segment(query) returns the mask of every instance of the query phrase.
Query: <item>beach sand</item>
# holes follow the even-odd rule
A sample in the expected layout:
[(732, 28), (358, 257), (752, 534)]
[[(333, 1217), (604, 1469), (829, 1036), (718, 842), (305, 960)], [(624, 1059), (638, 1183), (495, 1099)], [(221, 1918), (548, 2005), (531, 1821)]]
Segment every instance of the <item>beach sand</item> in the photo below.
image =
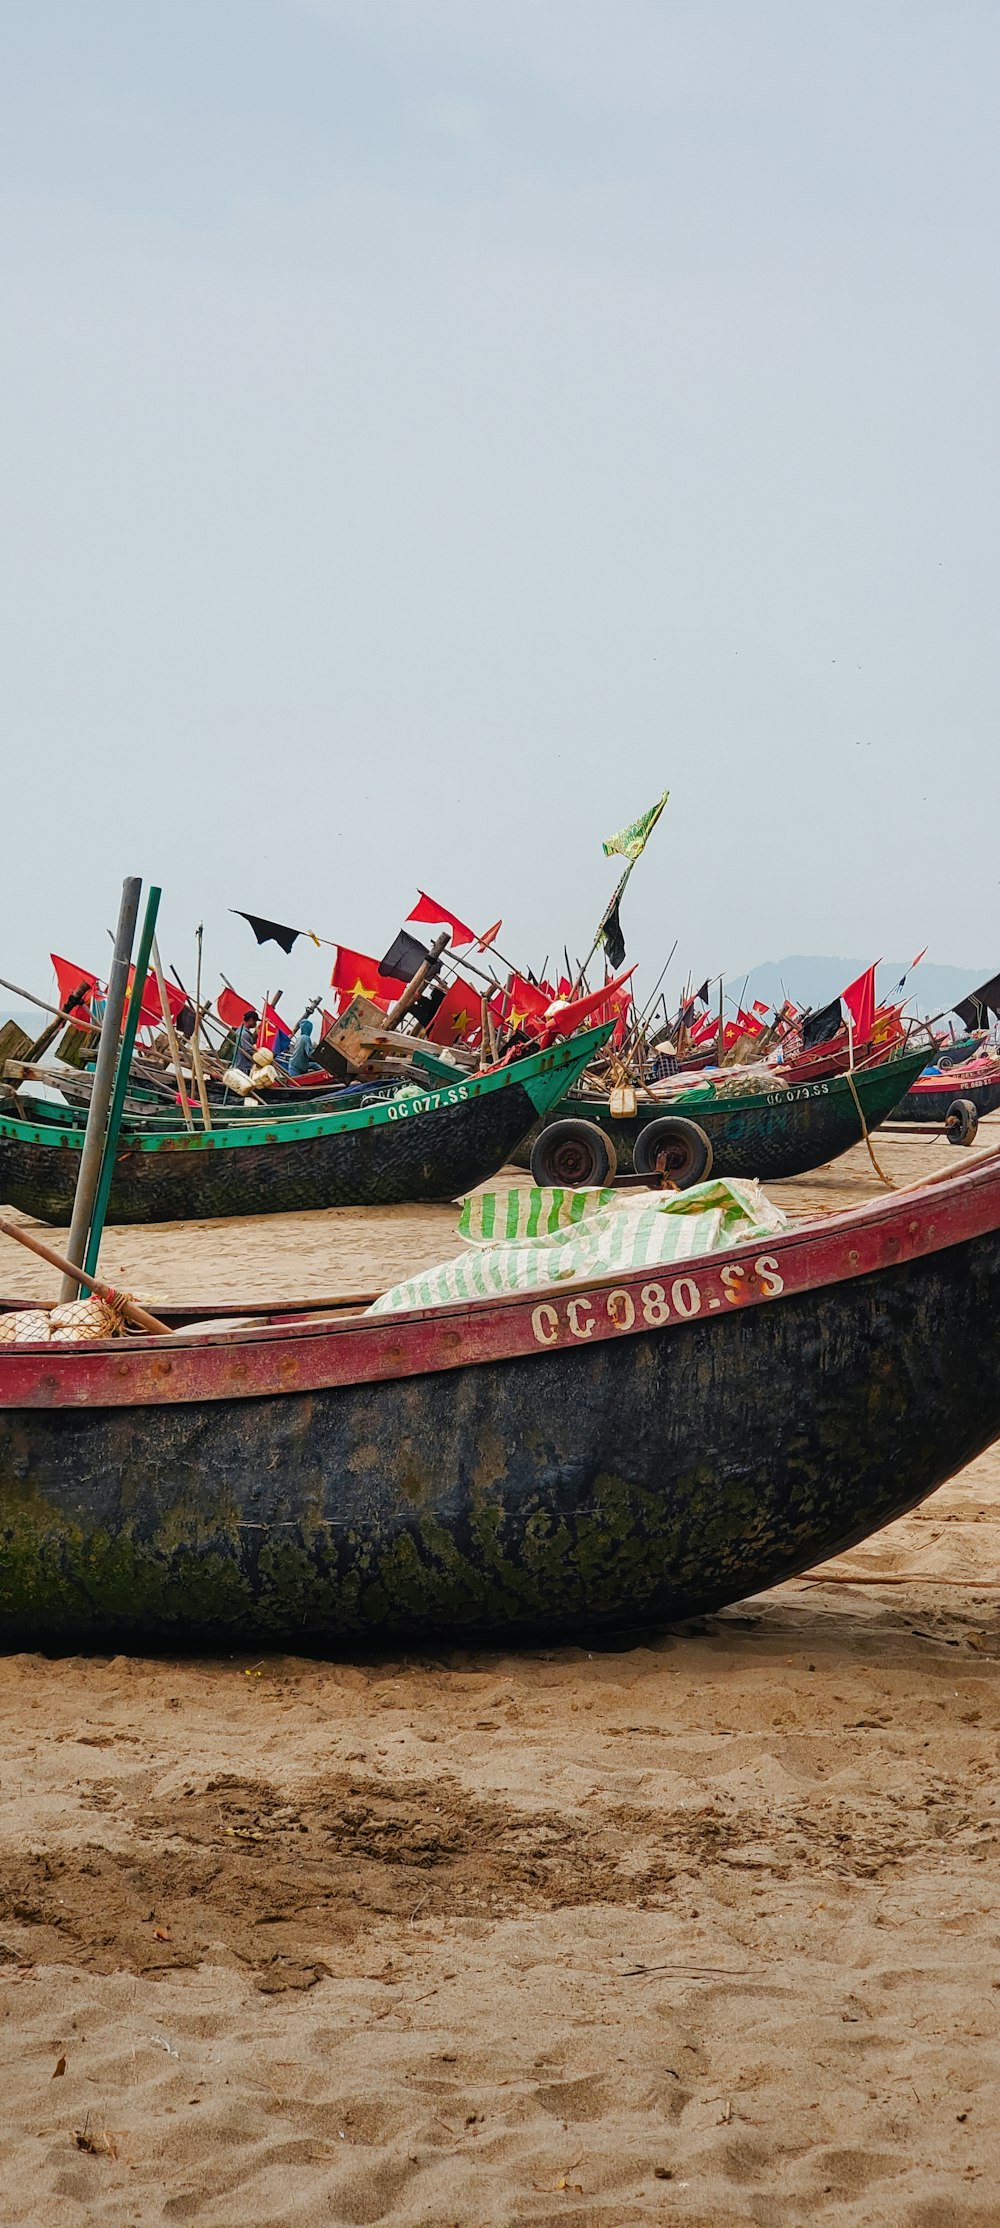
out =
[[(799, 1580), (690, 1627), (599, 1648), (435, 1649), (332, 1665), (288, 1656), (0, 1658), (0, 2223), (82, 2228), (193, 2222), (200, 2228), (310, 2228), (379, 2222), (422, 2228), (683, 2223), (689, 2228), (798, 2228), (814, 2218), (844, 2227), (982, 2228), (1000, 2221), (1000, 1796), (997, 1792), (1000, 1452), (991, 1450), (916, 1513), (827, 1568), (821, 1586)], [(101, 1267), (166, 1300), (234, 1300), (276, 1290), (296, 1297), (368, 1289), (453, 1251), (454, 1209), (403, 1209), (386, 1216), (330, 1214), (108, 1234)], [(774, 1196), (786, 1207), (837, 1206), (880, 1190), (859, 1152)], [(875, 1150), (896, 1181), (969, 1160), (938, 1141), (879, 1136)], [(1, 1288), (51, 1296), (51, 1275), (0, 1239)]]

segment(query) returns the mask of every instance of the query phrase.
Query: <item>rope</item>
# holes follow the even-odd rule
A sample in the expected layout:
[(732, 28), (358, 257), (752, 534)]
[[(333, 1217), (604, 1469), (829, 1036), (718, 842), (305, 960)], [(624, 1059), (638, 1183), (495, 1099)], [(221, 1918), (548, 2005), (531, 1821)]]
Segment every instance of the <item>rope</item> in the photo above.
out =
[(858, 1114), (863, 1138), (872, 1164), (880, 1179), (887, 1188), (896, 1189), (895, 1182), (881, 1168), (873, 1149), (863, 1109), (857, 1093), (852, 1071), (849, 1067), (845, 1072)]

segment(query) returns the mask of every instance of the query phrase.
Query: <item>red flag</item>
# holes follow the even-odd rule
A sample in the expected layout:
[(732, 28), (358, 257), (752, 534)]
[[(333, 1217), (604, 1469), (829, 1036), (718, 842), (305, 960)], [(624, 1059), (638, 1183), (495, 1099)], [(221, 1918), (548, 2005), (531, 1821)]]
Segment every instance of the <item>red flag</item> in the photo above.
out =
[(229, 1029), (239, 1029), (243, 1022), (244, 1016), (248, 1011), (257, 1012), (252, 1001), (240, 997), (236, 991), (226, 986), (215, 1001), (217, 1014)]
[(843, 1003), (850, 1012), (855, 1045), (863, 1045), (870, 1041), (876, 1006), (875, 993), (875, 969), (876, 962), (841, 993)]
[(502, 918), (499, 918), (484, 934), (478, 941), (478, 951), (483, 952), (492, 945), (502, 926)]
[[(151, 971), (146, 978), (141, 998), (140, 1011), (140, 1026), (149, 1029), (159, 1029), (162, 1025), (162, 1012), (158, 987), (155, 974)], [(171, 1016), (175, 1020), (186, 1002), (184, 993), (172, 983), (165, 982), (166, 1003)], [(130, 966), (128, 977), (128, 994), (132, 992), (135, 972), (134, 966)]]
[(86, 986), (91, 995), (84, 1005), (78, 1009), (81, 1022), (85, 1024), (91, 1018), (94, 998), (102, 999), (104, 994), (98, 977), (85, 968), (75, 966), (54, 954), (49, 954), (57, 981), (60, 1007), (65, 1008), (69, 998), (77, 989)]
[(512, 973), (508, 986), (508, 999), (507, 1022), (512, 1027), (518, 1027), (528, 1020), (543, 1020), (551, 1000), (538, 987), (516, 973)]
[(636, 962), (627, 971), (607, 983), (597, 991), (570, 1003), (556, 1004), (555, 1009), (550, 1006), (546, 1019), (545, 1037), (557, 1034), (568, 1037), (587, 1020), (598, 1018), (603, 1008), (614, 1007), (615, 995), (636, 971)]
[(476, 942), (475, 932), (450, 911), (440, 905), (424, 892), (420, 890), (417, 903), (406, 918), (409, 922), (446, 924), (451, 928), (453, 946), (463, 946)]
[(279, 1035), (290, 1041), (292, 1030), (271, 1004), (265, 1002), (258, 1031), (257, 1040), (258, 1046), (273, 1052), (276, 1040)]
[(460, 977), (448, 986), (444, 997), (426, 1033), (429, 1040), (440, 1045), (449, 1045), (462, 1041), (475, 1045), (481, 1038), (481, 1005), (479, 993)]
[(377, 960), (338, 944), (336, 958), (330, 981), (346, 1001), (359, 994), (363, 995), (386, 1009), (399, 997), (406, 986), (401, 979), (380, 976)]

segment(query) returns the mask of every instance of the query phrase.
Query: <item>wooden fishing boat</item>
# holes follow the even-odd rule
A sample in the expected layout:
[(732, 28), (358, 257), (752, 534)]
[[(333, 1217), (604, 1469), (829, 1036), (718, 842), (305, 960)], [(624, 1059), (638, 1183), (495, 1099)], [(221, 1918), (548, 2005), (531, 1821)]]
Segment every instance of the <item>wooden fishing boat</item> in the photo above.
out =
[[(106, 1216), (111, 1224), (196, 1219), (347, 1205), (377, 1205), (453, 1198), (498, 1171), (530, 1126), (580, 1074), (609, 1033), (604, 1023), (548, 1050), (428, 1092), (357, 1107), (347, 1113), (234, 1122), (205, 1133), (143, 1127), (121, 1132)], [(0, 1200), (48, 1222), (69, 1223), (84, 1132), (81, 1124), (53, 1122), (47, 1117), (31, 1123), (0, 1114)]]
[(973, 1106), (978, 1118), (1000, 1109), (1000, 1064), (995, 1061), (979, 1061), (966, 1066), (950, 1065), (940, 1074), (921, 1074), (910, 1087), (895, 1111), (894, 1119), (898, 1121), (925, 1123), (945, 1123), (957, 1100), (966, 1100)]
[[(748, 1088), (745, 1094), (714, 1097), (693, 1087), (660, 1099), (638, 1098), (634, 1114), (612, 1114), (610, 1099), (578, 1092), (547, 1115), (513, 1155), (518, 1166), (532, 1165), (539, 1180), (571, 1182), (601, 1181), (600, 1173), (582, 1174), (569, 1135), (566, 1140), (565, 1167), (560, 1174), (558, 1139), (553, 1137), (552, 1168), (543, 1170), (538, 1155), (532, 1164), (535, 1142), (547, 1127), (571, 1118), (593, 1124), (611, 1141), (619, 1172), (661, 1170), (682, 1188), (710, 1173), (725, 1177), (756, 1177), (767, 1181), (796, 1176), (830, 1162), (859, 1142), (864, 1127), (873, 1132), (892, 1112), (922, 1069), (927, 1053), (921, 1050), (875, 1067), (805, 1083)], [(696, 1148), (691, 1129), (698, 1130), (711, 1151)]]
[(0, 1642), (198, 1642), (326, 1648), (445, 1632), (556, 1635), (710, 1611), (784, 1579), (862, 1539), (919, 1502), (1000, 1434), (995, 1324), (1000, 1303), (1000, 1154), (935, 1183), (657, 1274), (632, 1270), (584, 1284), (398, 1315), (274, 1319), (265, 1325), (73, 1346), (0, 1346)]

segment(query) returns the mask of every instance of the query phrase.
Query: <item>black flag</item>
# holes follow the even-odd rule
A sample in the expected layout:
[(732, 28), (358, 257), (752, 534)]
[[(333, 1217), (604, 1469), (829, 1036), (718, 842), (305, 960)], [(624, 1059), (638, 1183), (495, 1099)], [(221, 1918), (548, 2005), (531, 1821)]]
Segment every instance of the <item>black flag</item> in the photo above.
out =
[(272, 940), (283, 949), (286, 954), (290, 954), (297, 939), (300, 935), (308, 933), (273, 921), (252, 915), (239, 909), (230, 909), (239, 916), (245, 919), (251, 927), (259, 946)]
[(1000, 975), (996, 975), (953, 1007), (970, 1030), (987, 1027), (991, 1009), (994, 1014), (1000, 1014)]
[[(400, 931), (389, 950), (380, 962), (378, 971), (381, 976), (394, 978), (410, 982), (420, 966), (429, 961), (431, 956), (428, 948), (404, 929)], [(437, 972), (441, 963), (439, 960), (432, 962), (432, 971)]]
[(619, 916), (619, 901), (616, 899), (602, 926), (600, 940), (603, 945), (612, 969), (618, 969), (622, 964), (626, 955), (626, 947)]
[(823, 1008), (810, 1014), (805, 1020), (802, 1027), (803, 1048), (812, 1049), (829, 1041), (835, 1036), (842, 1025), (843, 1018), (840, 995)]

